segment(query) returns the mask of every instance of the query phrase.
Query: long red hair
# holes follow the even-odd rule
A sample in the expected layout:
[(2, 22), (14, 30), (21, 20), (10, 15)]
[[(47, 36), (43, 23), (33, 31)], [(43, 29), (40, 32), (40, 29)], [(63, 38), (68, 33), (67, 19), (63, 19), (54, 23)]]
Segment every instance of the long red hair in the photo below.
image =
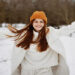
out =
[(19, 47), (24, 48), (26, 51), (30, 46), (30, 44), (37, 44), (37, 50), (41, 52), (44, 51), (46, 51), (49, 46), (48, 47), (48, 43), (46, 37), (47, 32), (48, 34), (49, 29), (47, 29), (45, 21), (44, 22), (44, 26), (39, 32), (37, 39), (33, 41), (34, 36), (33, 31), (34, 30), (33, 25), (32, 25), (34, 20), (31, 22), (23, 28), (19, 30), (9, 25), (8, 24), (8, 29), (12, 32), (16, 34), (17, 35), (13, 37), (16, 37), (15, 41), (17, 41), (17, 42), (16, 46)]

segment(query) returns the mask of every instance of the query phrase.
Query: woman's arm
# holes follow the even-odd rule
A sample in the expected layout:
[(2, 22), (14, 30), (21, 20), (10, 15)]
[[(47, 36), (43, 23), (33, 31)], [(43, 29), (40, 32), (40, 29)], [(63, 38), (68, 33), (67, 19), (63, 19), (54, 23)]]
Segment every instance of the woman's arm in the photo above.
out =
[(17, 69), (16, 69), (14, 73), (11, 74), (13, 75), (21, 75), (21, 65), (19, 65)]
[(24, 58), (26, 51), (25, 49), (24, 51), (24, 49), (20, 47), (16, 47), (16, 42), (14, 42), (14, 43), (11, 56), (11, 72), (13, 75), (18, 72), (19, 72), (19, 71), (21, 67), (19, 67), (21, 63)]
[(65, 59), (59, 54), (58, 56), (59, 62), (57, 63), (60, 63), (56, 66), (54, 66), (52, 67), (53, 75), (70, 75), (69, 67), (68, 66)]
[(59, 36), (66, 36), (74, 32), (75, 32), (75, 25), (73, 24), (71, 25), (66, 26), (59, 28), (61, 29), (56, 29), (53, 27), (51, 27), (54, 32)]

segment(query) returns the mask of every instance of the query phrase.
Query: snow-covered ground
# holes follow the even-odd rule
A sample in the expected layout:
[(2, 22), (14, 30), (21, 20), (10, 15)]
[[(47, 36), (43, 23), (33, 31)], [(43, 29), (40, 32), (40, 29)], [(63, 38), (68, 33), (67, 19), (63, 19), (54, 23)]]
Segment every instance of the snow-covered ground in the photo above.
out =
[[(12, 35), (10, 34), (14, 35), (6, 28), (8, 24), (4, 23), (2, 24), (2, 28), (0, 28), (0, 75), (11, 75), (11, 60), (10, 62), (12, 50), (14, 42), (13, 39), (10, 39), (5, 36), (8, 35)], [(15, 27), (19, 29), (24, 27), (26, 25), (24, 24), (14, 24), (11, 26)]]
[(75, 75), (75, 38), (74, 37), (70, 37), (66, 36), (68, 37), (61, 37), (60, 39), (63, 44), (63, 45), (65, 49), (66, 57), (67, 63), (69, 67), (70, 71), (70, 75)]
[[(10, 62), (12, 50), (14, 42), (13, 39), (6, 38), (4, 34), (0, 36), (0, 75), (11, 75), (11, 63)], [(64, 36), (60, 37), (60, 39), (65, 49), (66, 55), (67, 64), (68, 64), (70, 71), (70, 75), (75, 75), (75, 32), (71, 33), (70, 35), (66, 36)], [(12, 34), (8, 32), (10, 31), (8, 29), (3, 27), (4, 28), (0, 28), (0, 31), (4, 32), (2, 33), (7, 33)], [(73, 25), (75, 23), (74, 21)], [(1, 33), (0, 32), (0, 34), (1, 34)]]
[(11, 75), (11, 63), (10, 62), (12, 49), (13, 45), (13, 41), (10, 39), (0, 38), (0, 75)]

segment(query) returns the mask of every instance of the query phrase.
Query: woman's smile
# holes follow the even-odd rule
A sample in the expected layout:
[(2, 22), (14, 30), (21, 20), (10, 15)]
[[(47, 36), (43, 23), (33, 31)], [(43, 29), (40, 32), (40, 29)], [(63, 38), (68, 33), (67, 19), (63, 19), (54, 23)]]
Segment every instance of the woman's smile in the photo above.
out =
[(40, 31), (44, 26), (44, 21), (41, 19), (35, 19), (33, 22), (33, 27), (36, 31)]

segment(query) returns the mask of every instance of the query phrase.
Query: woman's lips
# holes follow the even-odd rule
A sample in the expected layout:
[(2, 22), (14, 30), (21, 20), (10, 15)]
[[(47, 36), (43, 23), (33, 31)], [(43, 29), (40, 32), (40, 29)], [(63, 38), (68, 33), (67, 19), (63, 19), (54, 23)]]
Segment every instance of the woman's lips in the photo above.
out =
[(41, 26), (36, 26), (37, 28), (41, 28)]

